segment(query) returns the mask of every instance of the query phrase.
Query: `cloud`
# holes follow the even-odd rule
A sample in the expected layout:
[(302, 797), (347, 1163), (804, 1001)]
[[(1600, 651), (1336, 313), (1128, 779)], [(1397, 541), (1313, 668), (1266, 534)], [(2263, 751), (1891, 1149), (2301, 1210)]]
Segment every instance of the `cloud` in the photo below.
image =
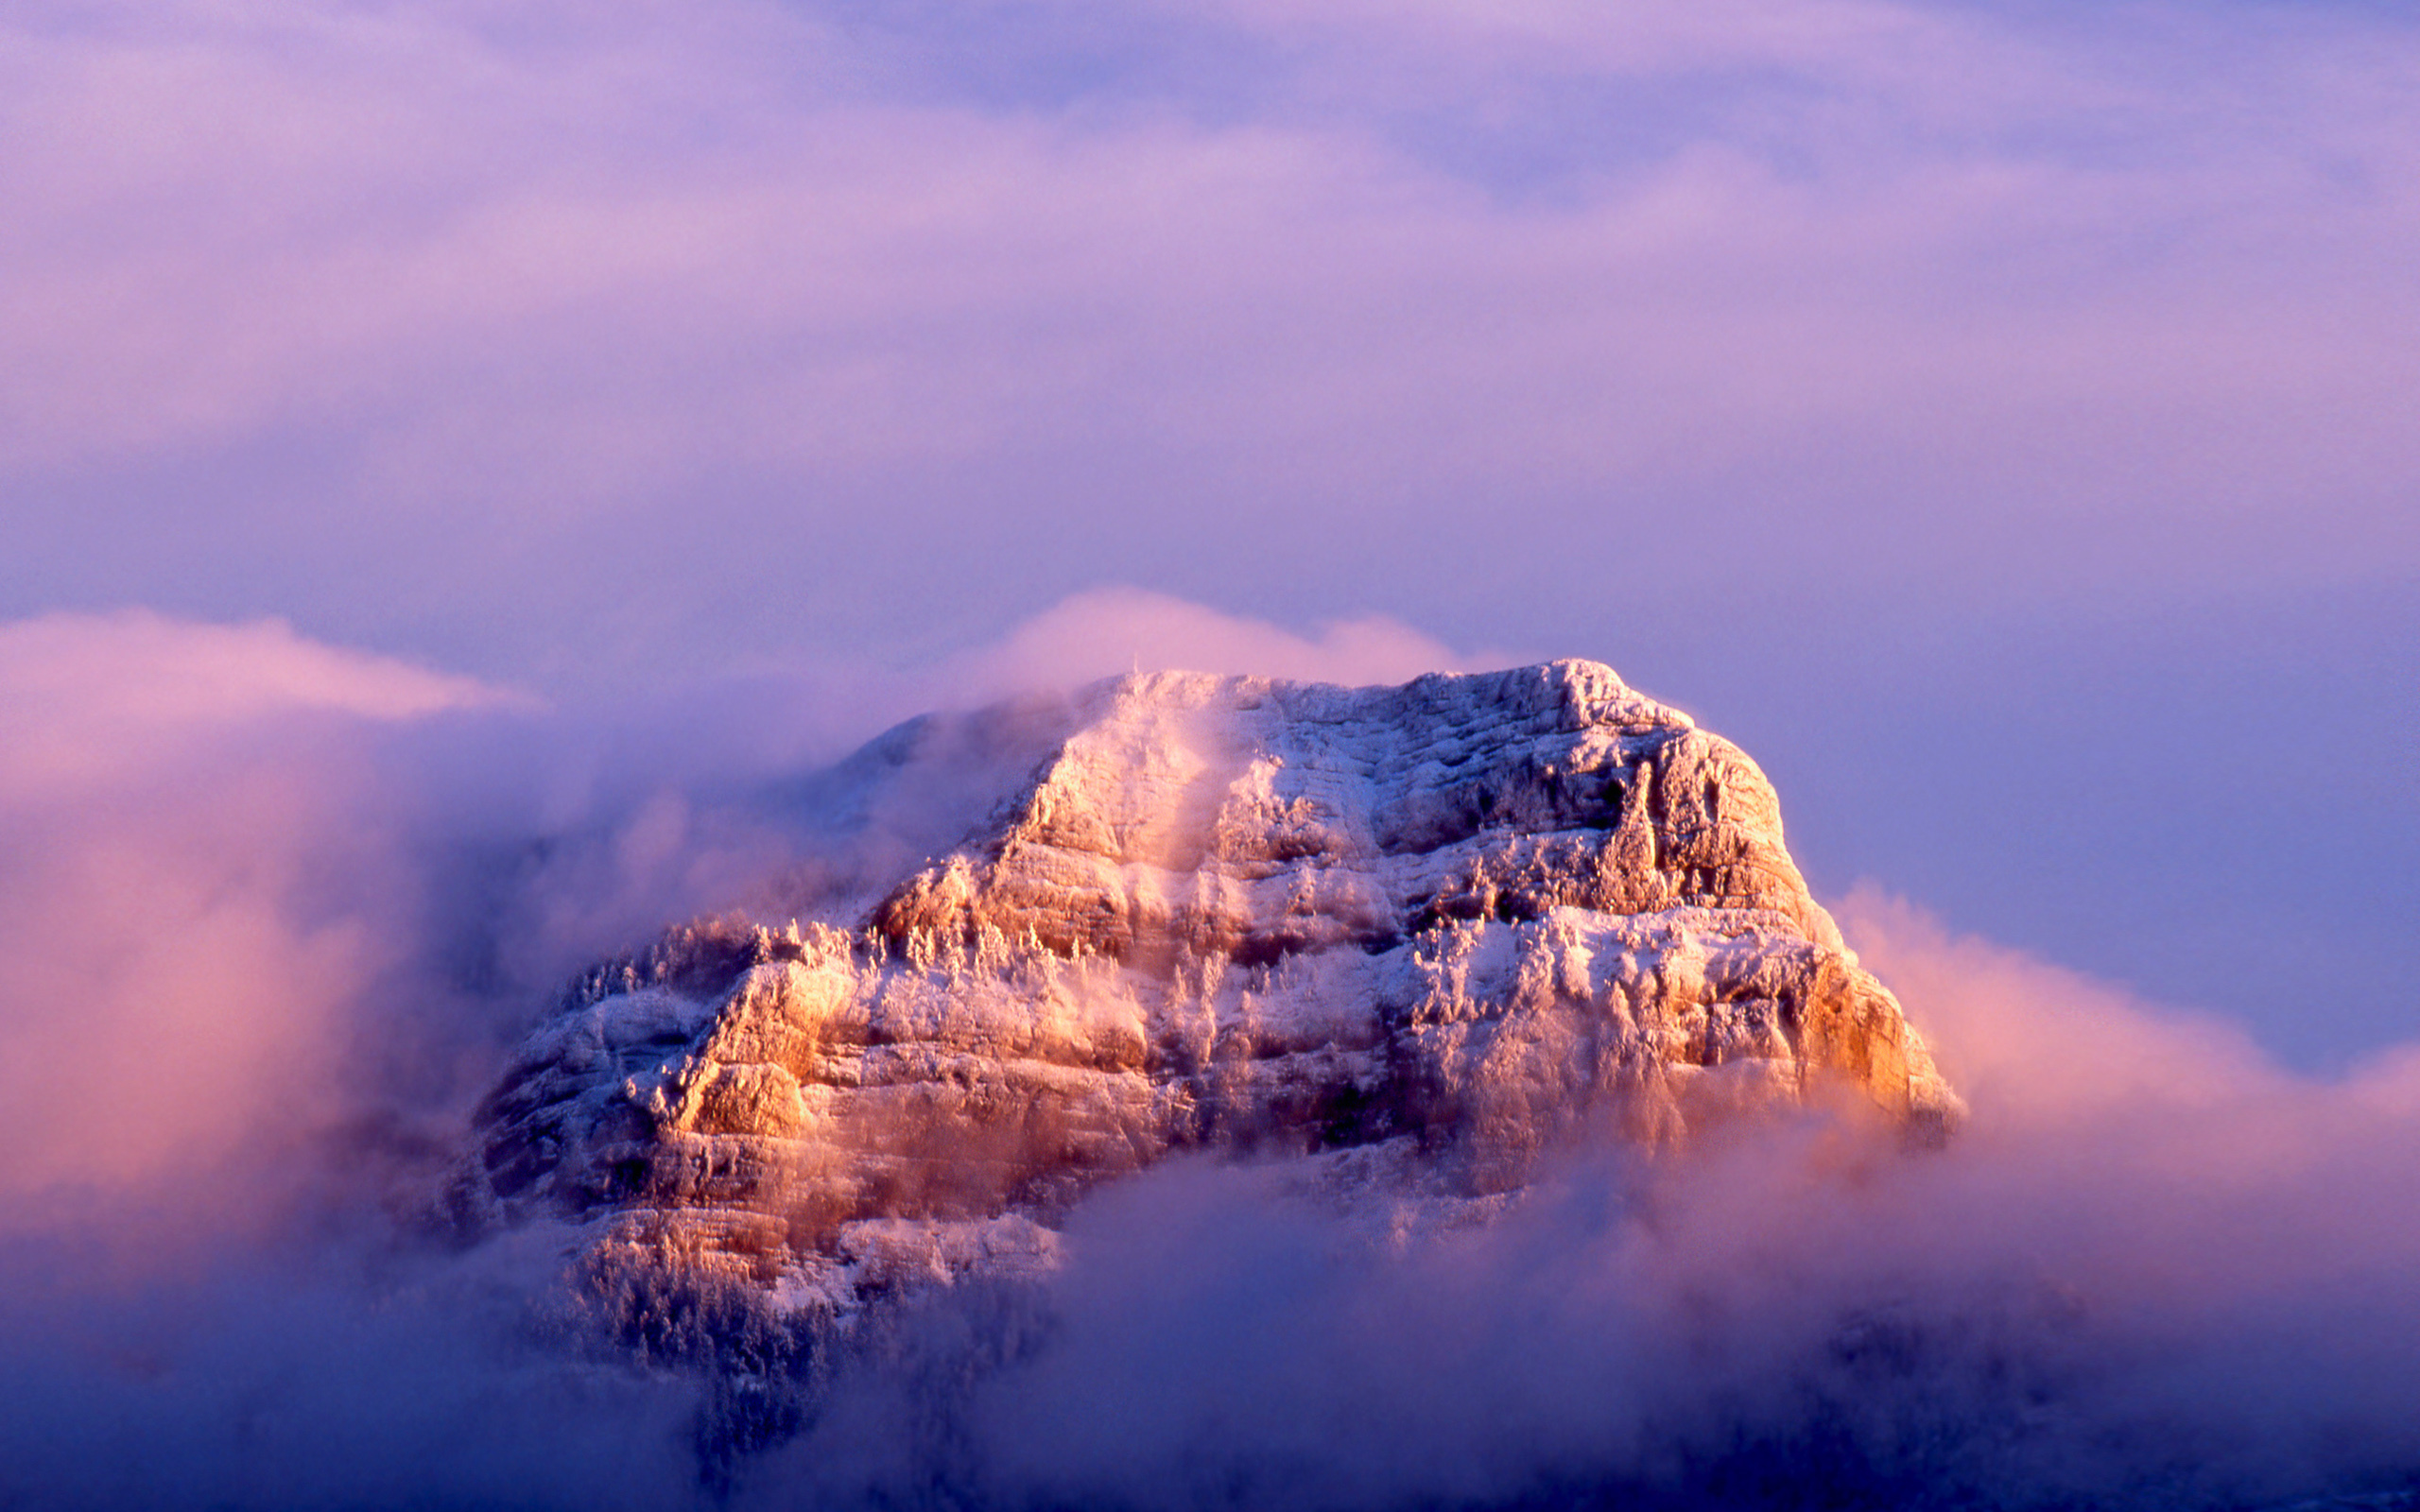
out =
[(131, 1285), (72, 1248), (60, 1255), (0, 1243), (2, 1360), (10, 1367), (0, 1383), (0, 1490), (21, 1504), (63, 1509), (480, 1506), (638, 1509), (700, 1505), (682, 1431), (694, 1404), (683, 1384), (584, 1367), (578, 1360), (530, 1348), (528, 1317), (514, 1305), (544, 1267), (387, 1263), (369, 1275), (347, 1245), (325, 1234), (302, 1254), (206, 1244), (174, 1258), (154, 1254)]
[(239, 626), (197, 625), (139, 610), (106, 616), (59, 614), (0, 626), (0, 696), (11, 716), (12, 739), (0, 753), (0, 778), (14, 804), (55, 785), (130, 780), (145, 767), (167, 768), (232, 734), (278, 722), (315, 717), (390, 723), (509, 702), (509, 695), (468, 679), (437, 673), (392, 659), (337, 648), (301, 637), (281, 621)]
[(247, 1138), (272, 1137), (326, 1113), (338, 1010), (409, 950), (391, 925), (411, 904), (392, 865), (399, 815), (369, 764), (374, 730), (505, 702), (503, 694), (469, 680), (308, 642), (283, 626), (200, 627), (131, 612), (106, 618), (61, 615), (0, 627), (0, 719), (12, 732), (0, 757), (0, 1011), (16, 1065), (17, 1128), (0, 1147), (0, 1186), (15, 1221), (40, 1218), (33, 1195), (50, 1189), (199, 1175)]
[(2094, 25), (1932, 4), (1472, 8), (984, 7), (536, 6), (508, 28), (458, 7), (370, 14), (289, 5), (32, 8), (8, 22), (11, 202), (0, 265), (24, 311), (0, 363), (0, 466), (29, 499), (15, 604), (132, 597), (220, 615), (275, 609), (471, 664), (566, 679), (593, 661), (693, 668), (734, 654), (938, 634), (963, 642), (1091, 582), (1135, 580), (1198, 598), (1237, 582), (1297, 618), (1462, 603), (1750, 592), (1824, 579), (1978, 596), (2366, 574), (2420, 560), (2394, 490), (2411, 470), (2410, 90), (2420, 38), (2393, 18), (2339, 9), (2279, 29), (2256, 8), (2139, 9)]
[(1374, 1508), (1421, 1505), (2240, 1507), (2413, 1486), (2420, 1478), (2420, 1368), (2405, 1343), (2420, 1326), (2420, 1047), (2404, 1046), (2335, 1081), (2285, 1074), (2223, 1027), (1943, 929), (1906, 902), (1866, 889), (1843, 912), (1869, 962), (1901, 988), (1975, 1107), (1972, 1124), (1939, 1153), (1879, 1153), (1824, 1123), (1763, 1127), (1671, 1156), (1585, 1150), (1495, 1224), (1413, 1236), (1307, 1197), (1285, 1166), (1175, 1165), (1100, 1193), (1072, 1219), (1069, 1265), (1038, 1303), (979, 1295), (943, 1300), (836, 1387), (829, 1418), (743, 1483), (766, 1505), (804, 1493), (846, 1506), (933, 1484), (976, 1504)]
[(1518, 662), (1501, 654), (1469, 657), (1383, 615), (1326, 622), (1310, 635), (1160, 594), (1130, 588), (1108, 588), (1074, 594), (1013, 628), (1002, 642), (956, 659), (940, 676), (984, 699), (1032, 687), (1063, 688), (1135, 670), (1184, 670), (1244, 674), (1352, 685), (1404, 682), (1426, 672), (1478, 670)]
[(29, 1074), (17, 1092), (26, 1128), (0, 1145), (0, 1194), (171, 1186), (226, 1197), (202, 1173), (357, 1113), (354, 1064), (367, 1034), (399, 1057), (460, 1033), (457, 953), (488, 953), (527, 1002), (501, 1006), (508, 1018), (530, 1013), (560, 976), (672, 921), (746, 900), (798, 861), (802, 837), (751, 796), (931, 705), (973, 706), (1023, 691), (1063, 689), (1142, 663), (1371, 681), (1462, 664), (1457, 653), (1381, 618), (1334, 623), (1306, 635), (1148, 593), (1112, 589), (1068, 599), (988, 647), (885, 684), (861, 669), (692, 690), (640, 709), (548, 710), (506, 689), (307, 640), (284, 625), (208, 626), (146, 612), (58, 616), (0, 626), (0, 718), (13, 732), (0, 762), (0, 1014)]
[[(2397, 1046), (2330, 1080), (2285, 1072), (2228, 1026), (1944, 929), (1916, 906), (1867, 887), (1840, 910), (1864, 959), (1899, 991), (1974, 1108), (1966, 1129), (1934, 1155), (1882, 1152), (1817, 1119), (1664, 1158), (1582, 1150), (1500, 1224), (1426, 1230), (1308, 1196), (1293, 1167), (1184, 1163), (1104, 1190), (1070, 1218), (1070, 1267), (1039, 1290), (969, 1288), (908, 1310), (822, 1358), (820, 1406), (797, 1440), (734, 1464), (730, 1503), (1220, 1506), (1375, 1507), (1617, 1498), (1651, 1505), (1893, 1503), (1920, 1494), (1978, 1506), (2229, 1507), (2410, 1484), (2420, 1471), (2420, 1046)], [(453, 1254), (392, 1224), (389, 1180), (442, 1174), (467, 1101), (577, 949), (600, 950), (797, 857), (801, 834), (740, 799), (773, 759), (763, 730), (639, 708), (568, 711), (263, 626), (219, 627), (138, 615), (0, 626), (0, 693), (50, 744), (0, 768), (0, 1006), (20, 1116), (0, 1153), (1, 1491), (41, 1504), (707, 1504), (692, 1432), (732, 1403), (588, 1356), (549, 1308), (561, 1237), (542, 1229)], [(1338, 621), (1305, 633), (1132, 592), (1066, 601), (982, 652), (918, 674), (968, 696), (1154, 662), (1378, 679), (1455, 652), (1387, 621)], [(875, 698), (763, 688), (758, 708), (799, 738), (840, 746), (883, 716)]]

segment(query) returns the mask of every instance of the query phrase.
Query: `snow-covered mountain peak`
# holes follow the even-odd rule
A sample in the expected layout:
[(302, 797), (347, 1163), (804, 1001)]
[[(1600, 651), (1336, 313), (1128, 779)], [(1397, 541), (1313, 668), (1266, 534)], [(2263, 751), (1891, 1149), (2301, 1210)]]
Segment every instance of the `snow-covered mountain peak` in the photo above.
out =
[(1372, 1199), (1454, 1212), (1508, 1201), (1545, 1151), (1577, 1137), (1670, 1143), (1700, 1123), (1843, 1095), (1922, 1135), (1945, 1127), (1959, 1107), (1887, 990), (1857, 966), (1785, 850), (1776, 796), (1746, 755), (1592, 662), (1570, 662), (1364, 689), (1167, 671), (1115, 679), (1072, 696), (912, 722), (803, 789), (845, 813), (832, 842), (920, 814), (929, 850), (862, 848), (848, 887), (803, 888), (791, 916), (691, 925), (589, 975), (486, 1104), (473, 1198), (501, 1222), (548, 1214), (585, 1225), (595, 1263), (633, 1274), (718, 1275), (771, 1301), (846, 1312), (906, 1278), (1048, 1264), (1059, 1215), (1089, 1188), (1182, 1151), (1295, 1152)]

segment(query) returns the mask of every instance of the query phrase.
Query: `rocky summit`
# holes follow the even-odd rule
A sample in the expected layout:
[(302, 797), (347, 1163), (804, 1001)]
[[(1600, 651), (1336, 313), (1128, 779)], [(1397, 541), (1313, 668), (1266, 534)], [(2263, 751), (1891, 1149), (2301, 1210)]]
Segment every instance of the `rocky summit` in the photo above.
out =
[(1054, 1263), (1059, 1219), (1091, 1187), (1183, 1152), (1306, 1156), (1315, 1181), (1420, 1215), (1473, 1218), (1505, 1202), (1556, 1146), (1574, 1138), (1672, 1143), (1705, 1125), (1827, 1101), (1935, 1139), (1961, 1108), (1890, 993), (1858, 965), (1786, 851), (1775, 793), (1745, 754), (1590, 662), (1570, 662), (1364, 689), (1175, 673), (1131, 676), (1067, 696), (912, 722), (783, 797), (823, 828), (780, 906), (685, 926), (582, 977), (483, 1105), (467, 1197), (490, 1222), (568, 1220), (599, 1263), (735, 1282), (772, 1305), (844, 1315), (876, 1296), (968, 1273), (1026, 1274)]

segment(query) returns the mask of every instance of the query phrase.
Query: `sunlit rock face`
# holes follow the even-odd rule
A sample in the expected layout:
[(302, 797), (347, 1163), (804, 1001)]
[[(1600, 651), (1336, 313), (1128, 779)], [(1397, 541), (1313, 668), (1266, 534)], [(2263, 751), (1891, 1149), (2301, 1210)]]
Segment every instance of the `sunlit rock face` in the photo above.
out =
[(1859, 968), (1785, 850), (1775, 794), (1745, 754), (1587, 662), (1361, 689), (1171, 673), (1122, 679), (1073, 697), (904, 726), (797, 795), (836, 816), (828, 849), (777, 919), (693, 925), (591, 973), (532, 1039), (482, 1111), (475, 1200), (501, 1220), (546, 1213), (589, 1225), (592, 1256), (742, 1280), (785, 1304), (846, 1312), (872, 1296), (978, 1269), (1015, 1274), (1053, 1263), (1057, 1218), (1089, 1187), (1184, 1151), (1298, 1154), (1340, 1191), (1448, 1216), (1485, 1213), (1568, 1139), (1676, 1142), (1707, 1121), (1790, 1110), (1817, 1098), (1866, 1108), (1920, 1139), (1936, 1136), (1959, 1108), (1889, 992)]

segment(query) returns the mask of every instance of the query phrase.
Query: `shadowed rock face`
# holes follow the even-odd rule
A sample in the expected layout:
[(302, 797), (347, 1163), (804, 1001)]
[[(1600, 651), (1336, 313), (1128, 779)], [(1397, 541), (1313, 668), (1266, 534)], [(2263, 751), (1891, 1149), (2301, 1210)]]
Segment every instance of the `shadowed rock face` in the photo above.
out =
[[(1668, 1143), (1704, 1119), (1840, 1097), (1933, 1135), (1959, 1108), (1888, 991), (1858, 968), (1785, 850), (1775, 795), (1746, 755), (1591, 662), (1567, 662), (1366, 690), (1168, 673), (1103, 683), (1068, 703), (903, 726), (829, 778), (856, 828), (832, 843), (856, 857), (778, 922), (697, 924), (592, 973), (532, 1040), (481, 1112), (481, 1199), (506, 1217), (545, 1211), (595, 1225), (594, 1254), (748, 1280), (780, 1301), (846, 1311), (871, 1294), (974, 1268), (1017, 1271), (1052, 1263), (1055, 1217), (1089, 1186), (1185, 1149), (1313, 1152), (1338, 1186), (1447, 1214), (1487, 1211), (1559, 1140), (1581, 1134)], [(954, 848), (908, 859), (878, 816), (916, 815), (925, 785), (996, 800)]]

